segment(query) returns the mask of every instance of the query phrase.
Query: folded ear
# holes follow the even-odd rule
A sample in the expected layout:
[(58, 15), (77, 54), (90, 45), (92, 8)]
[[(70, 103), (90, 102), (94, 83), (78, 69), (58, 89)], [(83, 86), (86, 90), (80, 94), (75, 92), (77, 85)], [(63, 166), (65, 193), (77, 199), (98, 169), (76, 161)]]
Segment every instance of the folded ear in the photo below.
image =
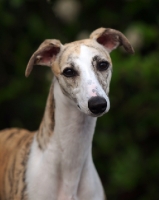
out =
[(34, 65), (43, 65), (51, 67), (57, 55), (60, 51), (62, 46), (61, 42), (58, 40), (50, 39), (48, 39), (44, 41), (34, 53), (30, 59), (27, 66), (25, 73), (25, 76), (28, 77), (32, 70)]
[(129, 53), (134, 53), (133, 47), (131, 45), (126, 37), (120, 32), (116, 30), (108, 28), (100, 28), (92, 32), (92, 34), (90, 36), (91, 39), (95, 39), (98, 43), (102, 45), (110, 52), (115, 49), (119, 46), (123, 46), (125, 50)]

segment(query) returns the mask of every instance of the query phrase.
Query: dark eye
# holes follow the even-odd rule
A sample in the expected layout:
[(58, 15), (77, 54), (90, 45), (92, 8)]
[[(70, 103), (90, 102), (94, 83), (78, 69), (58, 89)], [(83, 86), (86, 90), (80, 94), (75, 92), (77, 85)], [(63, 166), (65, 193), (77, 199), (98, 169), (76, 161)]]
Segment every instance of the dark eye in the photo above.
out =
[(97, 64), (97, 69), (100, 71), (104, 71), (108, 69), (109, 67), (109, 62), (105, 61), (102, 61)]
[(77, 75), (77, 73), (74, 69), (70, 68), (66, 68), (66, 70), (65, 68), (62, 74), (67, 77), (73, 77)]

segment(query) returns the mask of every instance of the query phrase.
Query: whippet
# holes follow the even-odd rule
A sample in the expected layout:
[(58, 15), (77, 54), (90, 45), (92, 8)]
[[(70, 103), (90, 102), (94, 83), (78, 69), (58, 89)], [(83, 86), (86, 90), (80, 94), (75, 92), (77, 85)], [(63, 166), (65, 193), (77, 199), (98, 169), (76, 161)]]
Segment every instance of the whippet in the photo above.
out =
[(18, 129), (7, 129), (0, 132), (0, 199), (3, 200), (93, 200), (103, 200), (107, 197), (105, 197), (102, 185), (92, 160), (92, 140), (97, 118), (108, 112), (110, 105), (108, 94), (112, 71), (112, 62), (109, 53), (118, 46), (122, 45), (128, 53), (133, 53), (133, 49), (125, 36), (120, 32), (112, 29), (104, 28), (99, 28), (92, 33), (89, 39), (82, 40), (62, 45), (60, 41), (55, 39), (45, 40), (31, 58), (26, 69), (26, 76), (28, 76), (32, 70), (34, 65), (43, 65), (51, 67), (54, 76), (48, 97), (44, 117), (37, 132), (30, 132), (26, 130)]

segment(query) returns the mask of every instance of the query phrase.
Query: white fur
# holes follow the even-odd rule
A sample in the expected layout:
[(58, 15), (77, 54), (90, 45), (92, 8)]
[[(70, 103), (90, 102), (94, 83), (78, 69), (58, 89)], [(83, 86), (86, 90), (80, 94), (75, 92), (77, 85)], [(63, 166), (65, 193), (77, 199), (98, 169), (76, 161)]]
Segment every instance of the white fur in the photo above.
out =
[(55, 80), (54, 93), (56, 106), (55, 115), (55, 119), (57, 119), (54, 132), (48, 147), (44, 152), (38, 149), (37, 145), (36, 138), (34, 140), (31, 151), (30, 158), (28, 164), (27, 178), (28, 186), (28, 194), (30, 200), (85, 200), (89, 199), (94, 200), (104, 200), (102, 185), (101, 184), (93, 163), (92, 159), (92, 155), (91, 148), (96, 119), (86, 115), (81, 112), (77, 110), (76, 106), (72, 106), (69, 99), (63, 95), (57, 82)]

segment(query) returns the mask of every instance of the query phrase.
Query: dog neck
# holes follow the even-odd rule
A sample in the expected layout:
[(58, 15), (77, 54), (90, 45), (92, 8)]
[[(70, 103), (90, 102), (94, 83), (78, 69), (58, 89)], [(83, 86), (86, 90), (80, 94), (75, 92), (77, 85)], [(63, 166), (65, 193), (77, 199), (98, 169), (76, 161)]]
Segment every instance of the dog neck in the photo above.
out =
[[(41, 158), (39, 162), (40, 163), (42, 158), (43, 160), (40, 168), (45, 168), (45, 177), (47, 176), (49, 180), (51, 179), (53, 183), (48, 186), (54, 185), (54, 188), (49, 190), (54, 190), (54, 194), (57, 194), (58, 199), (62, 199), (68, 197), (67, 199), (76, 199), (77, 194), (80, 190), (79, 188), (82, 183), (87, 169), (91, 172), (90, 167), (94, 170), (92, 160), (92, 142), (96, 120), (97, 118), (86, 115), (78, 110), (78, 109), (70, 99), (63, 94), (60, 87), (58, 82), (55, 77), (54, 85), (51, 86), (50, 91), (47, 102), (43, 120), (37, 133), (36, 138), (36, 145), (33, 145), (32, 152), (34, 148), (40, 148), (37, 152), (41, 151)], [(36, 157), (37, 153), (31, 157)], [(37, 188), (37, 183), (35, 180), (36, 186)]]
[(55, 114), (55, 124), (53, 140), (55, 139), (58, 146), (59, 152), (62, 177), (61, 176), (62, 181), (61, 190), (66, 196), (70, 194), (73, 190), (76, 193), (78, 189), (78, 185), (80, 181), (82, 170), (86, 161), (87, 157), (92, 157), (91, 153), (92, 141), (96, 120), (96, 119), (86, 115), (79, 111), (75, 105), (62, 93), (59, 85), (57, 81), (55, 81), (54, 89), (55, 107), (56, 105)]

